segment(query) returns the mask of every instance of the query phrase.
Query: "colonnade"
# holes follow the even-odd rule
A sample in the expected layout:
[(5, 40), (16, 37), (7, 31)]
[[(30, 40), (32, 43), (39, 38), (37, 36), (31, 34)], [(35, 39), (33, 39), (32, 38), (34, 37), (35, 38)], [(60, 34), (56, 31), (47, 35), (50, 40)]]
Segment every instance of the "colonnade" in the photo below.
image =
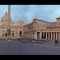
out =
[(49, 39), (50, 40), (55, 39), (53, 40), (57, 39), (60, 39), (60, 32), (37, 32), (37, 39)]

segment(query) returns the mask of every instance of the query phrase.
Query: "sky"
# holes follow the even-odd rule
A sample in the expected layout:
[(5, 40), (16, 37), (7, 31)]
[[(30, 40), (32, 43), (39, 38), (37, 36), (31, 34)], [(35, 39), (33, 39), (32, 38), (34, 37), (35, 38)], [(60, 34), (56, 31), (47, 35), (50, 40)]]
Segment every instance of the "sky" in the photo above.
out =
[[(25, 23), (31, 23), (33, 19), (36, 19), (34, 18), (38, 19), (50, 22), (55, 22), (57, 17), (60, 17), (60, 5), (11, 5), (11, 17), (13, 21), (23, 20)], [(5, 13), (8, 9), (8, 5), (0, 5), (0, 20), (1, 18)]]

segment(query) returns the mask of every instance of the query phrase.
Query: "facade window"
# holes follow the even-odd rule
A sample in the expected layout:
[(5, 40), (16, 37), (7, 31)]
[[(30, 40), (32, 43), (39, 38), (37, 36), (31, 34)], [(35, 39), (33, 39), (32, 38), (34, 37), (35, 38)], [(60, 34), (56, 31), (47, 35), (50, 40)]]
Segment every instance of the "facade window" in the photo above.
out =
[(22, 36), (22, 31), (20, 31), (19, 34), (19, 36)]
[(12, 31), (12, 37), (14, 37), (14, 31)]
[(14, 37), (14, 33), (12, 33), (12, 37)]
[(14, 32), (13, 30), (12, 32)]
[(11, 35), (11, 29), (7, 29), (8, 36), (9, 35)]
[(5, 37), (7, 37), (7, 33), (5, 33)]
[(47, 29), (55, 29), (55, 27), (47, 27)]
[(4, 34), (2, 34), (2, 37), (4, 37)]
[(2, 37), (4, 37), (4, 31), (2, 31)]
[(59, 24), (60, 26), (60, 23)]

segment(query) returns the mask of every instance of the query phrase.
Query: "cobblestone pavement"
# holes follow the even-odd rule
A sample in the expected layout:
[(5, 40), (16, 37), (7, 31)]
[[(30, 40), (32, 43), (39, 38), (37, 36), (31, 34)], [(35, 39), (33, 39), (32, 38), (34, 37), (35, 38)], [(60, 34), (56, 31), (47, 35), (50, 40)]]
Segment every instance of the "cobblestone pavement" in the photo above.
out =
[(16, 41), (3, 41), (5, 42), (1, 41), (0, 44), (0, 54), (3, 55), (60, 55), (60, 42), (59, 40), (58, 44), (55, 44), (54, 40), (50, 41), (46, 41), (41, 43), (42, 42), (38, 43), (37, 43), (33, 41), (33, 43), (29, 42), (30, 43), (24, 42), (24, 43), (20, 41), (14, 40)]

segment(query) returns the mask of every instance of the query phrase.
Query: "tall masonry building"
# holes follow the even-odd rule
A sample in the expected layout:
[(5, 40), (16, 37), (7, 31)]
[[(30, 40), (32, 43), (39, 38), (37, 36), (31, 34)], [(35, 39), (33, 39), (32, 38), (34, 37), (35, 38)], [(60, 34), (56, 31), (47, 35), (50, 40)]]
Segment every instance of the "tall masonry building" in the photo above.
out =
[(18, 38), (25, 38), (32, 39), (43, 40), (41, 39), (48, 40), (52, 40), (59, 39), (60, 41), (60, 18), (56, 18), (56, 22), (51, 22), (53, 23), (45, 21), (38, 19), (33, 19), (32, 23), (28, 24), (25, 25), (23, 21), (21, 21), (13, 22), (11, 18), (11, 13), (10, 9), (12, 9), (10, 7), (12, 6), (8, 5), (8, 12), (5, 12), (5, 15), (1, 18), (0, 25), (0, 38), (15, 38), (13, 39)]
[(58, 40), (56, 39), (60, 40), (60, 17), (58, 17), (57, 19), (56, 17), (56, 22), (51, 22), (53, 23), (45, 21), (37, 19), (33, 19), (33, 22), (24, 26), (24, 37), (27, 38), (34, 39), (41, 40), (45, 39), (43, 40), (56, 40), (54, 39)]

